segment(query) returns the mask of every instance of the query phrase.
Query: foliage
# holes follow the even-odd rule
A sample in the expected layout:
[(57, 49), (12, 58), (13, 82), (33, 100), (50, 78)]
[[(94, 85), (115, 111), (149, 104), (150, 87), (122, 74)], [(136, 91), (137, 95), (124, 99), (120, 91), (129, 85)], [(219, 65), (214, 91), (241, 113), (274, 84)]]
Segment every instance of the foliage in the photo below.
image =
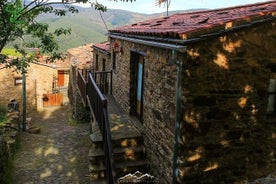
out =
[[(76, 3), (89, 3), (97, 10), (106, 11), (106, 7), (100, 4), (95, 0), (65, 0), (59, 1), (39, 0), (27, 1), (27, 3), (23, 5), (23, 0), (0, 0), (0, 30), (1, 28), (0, 37), (0, 63), (8, 63), (7, 68), (8, 67), (16, 66), (17, 70), (22, 70), (23, 73), (22, 67), (28, 67), (28, 63), (36, 59), (32, 57), (22, 60), (18, 58), (12, 59), (14, 61), (8, 62), (8, 55), (2, 52), (3, 48), (9, 43), (19, 38), (21, 39), (21, 43), (14, 45), (15, 49), (24, 56), (27, 54), (25, 48), (39, 48), (41, 52), (51, 56), (49, 61), (53, 61), (56, 59), (62, 59), (61, 53), (58, 53), (59, 46), (56, 41), (56, 37), (63, 35), (67, 35), (71, 33), (71, 29), (62, 27), (58, 28), (51, 32), (49, 30), (49, 25), (44, 23), (40, 23), (37, 21), (37, 17), (42, 14), (53, 14), (60, 17), (67, 15), (69, 13), (78, 13), (78, 11), (73, 4)], [(32, 41), (27, 43), (24, 37), (27, 35), (32, 38)], [(119, 0), (125, 2), (131, 2), (135, 0)], [(27, 61), (27, 64), (23, 63)]]
[[(1, 168), (5, 171), (0, 174), (0, 183), (11, 184), (13, 183), (14, 164), (15, 157), (18, 152), (18, 150), (20, 150), (22, 146), (20, 141), (18, 140), (16, 140), (14, 145), (8, 149), (7, 150), (7, 145), (6, 141), (0, 138), (0, 144), (4, 145), (1, 150), (0, 151), (2, 154), (2, 159), (3, 159), (1, 164), (0, 165), (3, 167)], [(1, 177), (2, 174), (2, 179)], [(2, 144), (1, 142), (2, 140)], [(1, 149), (1, 146), (0, 148)]]
[(5, 105), (0, 104), (0, 124), (6, 121), (7, 119), (7, 111), (8, 113), (7, 107), (3, 106)]
[(77, 101), (76, 108), (76, 110), (74, 114), (73, 113), (73, 117), (75, 121), (75, 122), (80, 123), (85, 123), (90, 122), (90, 116), (89, 112), (86, 108), (82, 103), (83, 102)]
[(13, 48), (4, 48), (1, 53), (5, 55), (19, 57), (23, 56), (19, 53)]
[(156, 5), (162, 6), (160, 5), (162, 4), (165, 3), (163, 4), (168, 3), (169, 6), (171, 2), (171, 0), (156, 0)]
[[(8, 67), (16, 66), (16, 70), (22, 70), (23, 73), (22, 68), (28, 67), (28, 63), (33, 61), (35, 57), (30, 57), (22, 59), (20, 56), (26, 56), (27, 54), (25, 48), (29, 47), (36, 48), (40, 48), (41, 52), (49, 54), (53, 60), (57, 58), (61, 58), (61, 54), (57, 53), (58, 45), (54, 38), (63, 34), (65, 35), (70, 33), (70, 29), (59, 28), (52, 32), (48, 32), (48, 25), (36, 21), (37, 16), (46, 13), (50, 13), (54, 14), (58, 16), (65, 16), (68, 12), (72, 13), (76, 13), (78, 11), (75, 8), (64, 4), (64, 8), (53, 8), (52, 4), (59, 4), (61, 3), (50, 2), (46, 0), (37, 0), (31, 1), (25, 5), (22, 4), (22, 0), (2, 0), (0, 3), (0, 30), (1, 28), (0, 37), (0, 50), (1, 54), (0, 61), (2, 63), (6, 63)], [(2, 52), (3, 48), (9, 43), (19, 38), (22, 40), (21, 44), (15, 44), (14, 47), (19, 54), (22, 54), (8, 62), (8, 53)], [(24, 40), (24, 36), (29, 35), (32, 39), (32, 41), (27, 43)]]
[(156, 5), (161, 6), (161, 4), (164, 4), (164, 8), (166, 5), (167, 11), (167, 17), (168, 15), (169, 8), (171, 1), (172, 0), (156, 0)]

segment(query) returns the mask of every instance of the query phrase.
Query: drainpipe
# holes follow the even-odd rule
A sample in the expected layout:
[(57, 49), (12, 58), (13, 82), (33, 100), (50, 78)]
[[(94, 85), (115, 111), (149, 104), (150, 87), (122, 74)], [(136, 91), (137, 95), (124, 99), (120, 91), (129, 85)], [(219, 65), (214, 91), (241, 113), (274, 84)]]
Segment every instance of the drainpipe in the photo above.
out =
[(175, 120), (174, 127), (175, 125), (174, 132), (174, 142), (173, 161), (173, 172), (172, 183), (175, 184), (177, 183), (178, 169), (177, 163), (178, 163), (179, 144), (178, 139), (179, 141), (180, 131), (181, 112), (181, 106), (182, 88), (182, 68), (183, 64), (182, 61), (177, 60), (177, 58), (175, 50), (172, 50), (172, 60), (177, 66), (177, 82), (176, 93), (176, 97), (175, 101), (176, 101)]
[(179, 141), (180, 132), (181, 110), (182, 84), (182, 69), (183, 65), (182, 61), (177, 60), (177, 53), (185, 53), (186, 51), (186, 46), (174, 44), (168, 44), (160, 42), (158, 42), (158, 40), (154, 41), (144, 40), (133, 38), (110, 34), (108, 35), (112, 38), (113, 38), (127, 41), (145, 45), (150, 46), (166, 49), (168, 49), (172, 51), (172, 58), (168, 63), (168, 65), (171, 65), (176, 64), (177, 68), (177, 80), (176, 97), (175, 101), (176, 105), (175, 120), (174, 127), (175, 125), (174, 134), (174, 141), (173, 162), (173, 169), (172, 184), (176, 184), (177, 182), (178, 169), (177, 165), (179, 149), (179, 144), (178, 139)]

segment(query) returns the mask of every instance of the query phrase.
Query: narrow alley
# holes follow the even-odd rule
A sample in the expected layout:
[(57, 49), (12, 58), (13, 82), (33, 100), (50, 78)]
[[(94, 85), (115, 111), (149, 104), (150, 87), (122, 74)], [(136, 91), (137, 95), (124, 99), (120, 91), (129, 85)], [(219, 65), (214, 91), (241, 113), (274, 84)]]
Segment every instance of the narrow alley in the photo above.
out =
[(17, 184), (56, 183), (84, 184), (89, 183), (88, 170), (88, 161), (87, 157), (89, 148), (89, 123), (79, 124), (70, 119), (70, 105), (66, 105), (61, 107), (56, 107), (46, 108), (42, 111), (30, 114), (28, 114), (28, 117), (32, 117), (32, 126), (41, 128), (40, 133), (36, 134), (22, 132), (20, 136), (20, 145), (14, 160), (13, 179), (12, 183)]

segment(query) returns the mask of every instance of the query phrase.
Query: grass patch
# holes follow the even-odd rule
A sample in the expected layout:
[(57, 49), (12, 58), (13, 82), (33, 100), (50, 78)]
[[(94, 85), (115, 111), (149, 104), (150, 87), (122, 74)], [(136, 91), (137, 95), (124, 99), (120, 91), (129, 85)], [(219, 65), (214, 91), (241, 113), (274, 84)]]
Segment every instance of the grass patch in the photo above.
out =
[(4, 48), (1, 53), (5, 55), (13, 56), (17, 57), (21, 57), (21, 54), (16, 51), (15, 49), (11, 48)]
[(80, 123), (78, 121), (70, 117), (68, 123), (69, 125), (74, 126), (78, 125)]

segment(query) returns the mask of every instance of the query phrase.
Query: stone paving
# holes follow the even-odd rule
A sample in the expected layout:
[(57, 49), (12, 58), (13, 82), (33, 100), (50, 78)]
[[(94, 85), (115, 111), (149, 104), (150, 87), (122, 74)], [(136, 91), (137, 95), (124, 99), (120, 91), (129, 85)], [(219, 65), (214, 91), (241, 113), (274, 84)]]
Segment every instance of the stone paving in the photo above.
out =
[(53, 184), (82, 184), (89, 183), (88, 172), (88, 153), (90, 145), (89, 136), (89, 123), (81, 124), (72, 123), (70, 120), (70, 105), (67, 106), (47, 108), (42, 111), (32, 114), (28, 114), (28, 117), (32, 117), (32, 125), (41, 128), (40, 133), (36, 134), (27, 133), (25, 132), (21, 133), (20, 138), (21, 145), (15, 157), (13, 175), (13, 184), (42, 184), (46, 183)]

